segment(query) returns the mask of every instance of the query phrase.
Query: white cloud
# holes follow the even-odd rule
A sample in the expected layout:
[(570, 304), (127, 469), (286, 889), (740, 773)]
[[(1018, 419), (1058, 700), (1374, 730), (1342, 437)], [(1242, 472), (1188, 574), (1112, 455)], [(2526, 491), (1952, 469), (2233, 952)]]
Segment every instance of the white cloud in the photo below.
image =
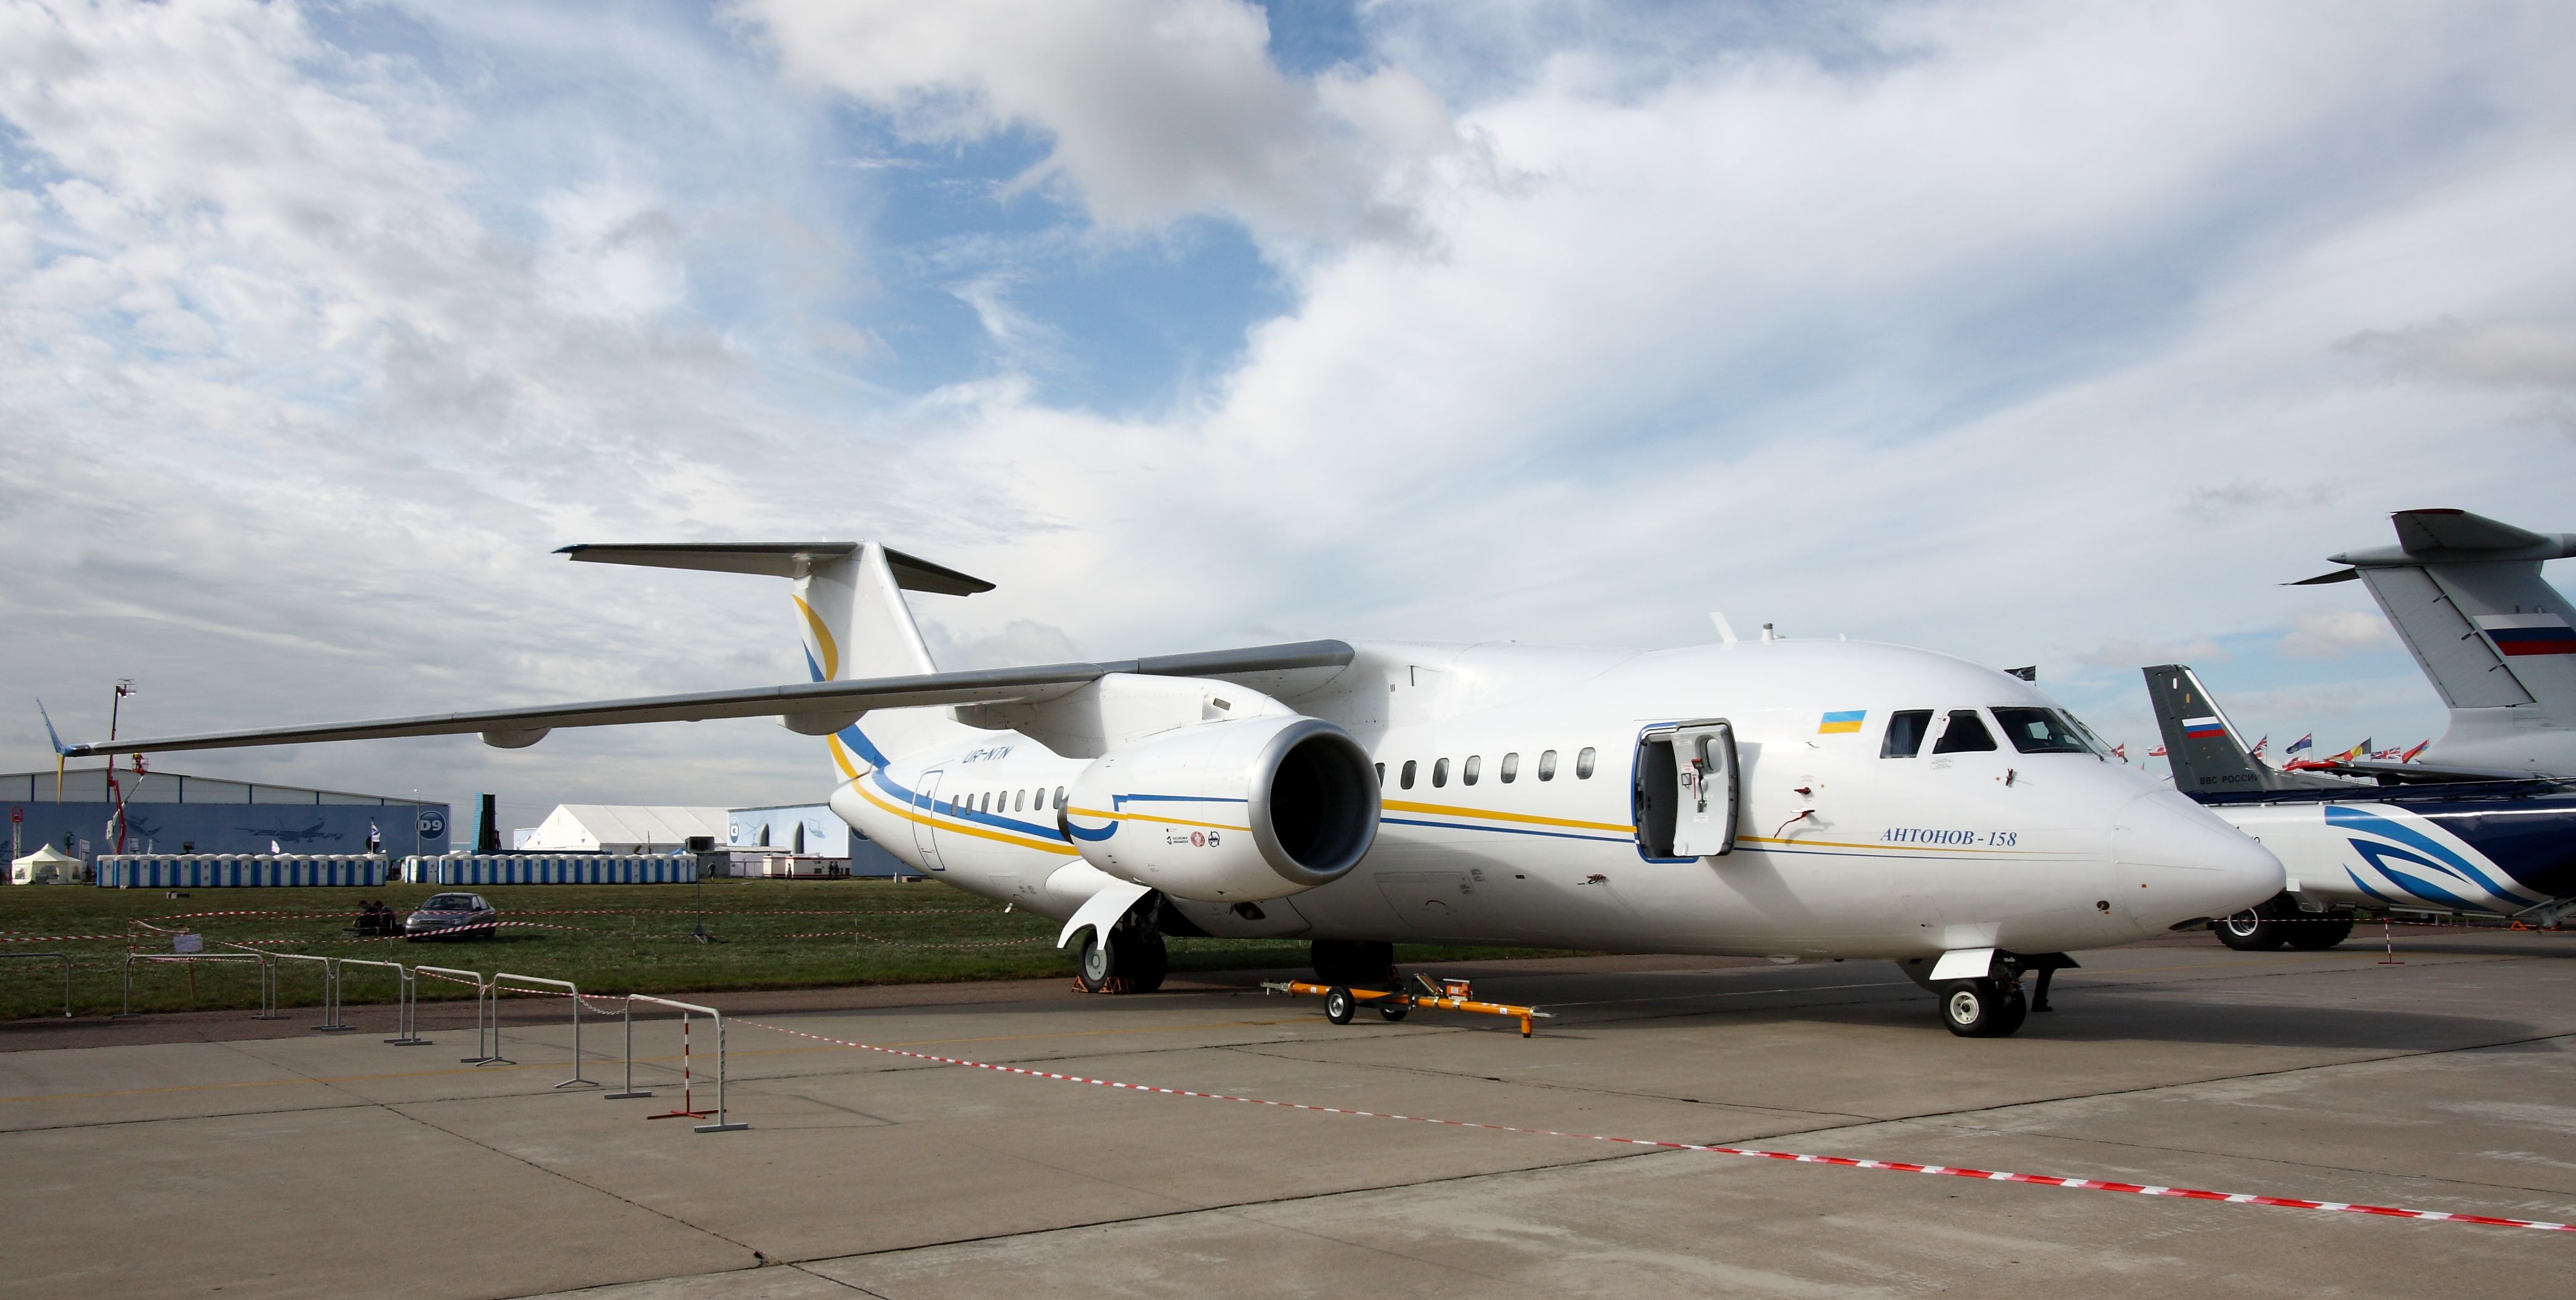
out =
[(2384, 618), (2377, 611), (2335, 610), (2300, 611), (2293, 619), (2293, 630), (2281, 639), (2277, 652), (2293, 659), (2333, 659), (2350, 653), (2374, 651), (2394, 646), (2395, 639)]
[(1035, 5), (976, 0), (926, 5), (889, 0), (736, 0), (735, 18), (765, 37), (788, 73), (890, 114), (914, 140), (973, 142), (1019, 126), (1045, 134), (1053, 147), (1025, 184), (1060, 179), (1101, 222), (1118, 227), (1148, 227), (1207, 210), (1239, 217), (1263, 234), (1301, 239), (1407, 235), (1420, 170), (1459, 146), (1445, 107), (1420, 82), (1398, 69), (1334, 69), (1312, 79), (1286, 76), (1269, 60), (1267, 21), (1258, 7), (1236, 0), (1063, 0)]
[(2169, 642), (2112, 641), (2078, 656), (2080, 661), (2097, 667), (2119, 669), (2133, 669), (2168, 663), (2197, 664), (2228, 661), (2231, 657), (2219, 643), (2210, 637), (2202, 636)]
[(2348, 350), (2380, 359), (2399, 375), (2463, 383), (2506, 386), (2576, 387), (2576, 328), (2525, 321), (2495, 320), (2471, 323), (2446, 318), (2401, 330), (2361, 332), (2343, 341)]

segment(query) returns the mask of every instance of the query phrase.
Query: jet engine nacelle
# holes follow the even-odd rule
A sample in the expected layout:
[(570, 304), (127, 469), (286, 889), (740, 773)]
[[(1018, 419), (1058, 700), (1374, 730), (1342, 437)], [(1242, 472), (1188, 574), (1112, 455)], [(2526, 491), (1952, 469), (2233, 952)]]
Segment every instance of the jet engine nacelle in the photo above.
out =
[(1380, 814), (1378, 785), (1368, 753), (1340, 727), (1313, 717), (1272, 715), (1197, 724), (1121, 747), (1097, 759), (1073, 784), (1060, 822), (1085, 860), (1112, 876), (1189, 900), (1247, 902), (1279, 898), (1330, 882), (1354, 867), (1372, 845)]

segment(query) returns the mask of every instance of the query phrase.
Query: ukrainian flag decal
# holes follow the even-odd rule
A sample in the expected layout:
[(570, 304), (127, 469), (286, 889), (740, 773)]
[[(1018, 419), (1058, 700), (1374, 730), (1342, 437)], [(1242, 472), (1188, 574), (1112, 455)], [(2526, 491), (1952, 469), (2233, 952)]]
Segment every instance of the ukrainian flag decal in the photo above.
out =
[(1822, 714), (1818, 734), (1856, 733), (1860, 731), (1867, 710), (1851, 710), (1847, 711), (1829, 711)]

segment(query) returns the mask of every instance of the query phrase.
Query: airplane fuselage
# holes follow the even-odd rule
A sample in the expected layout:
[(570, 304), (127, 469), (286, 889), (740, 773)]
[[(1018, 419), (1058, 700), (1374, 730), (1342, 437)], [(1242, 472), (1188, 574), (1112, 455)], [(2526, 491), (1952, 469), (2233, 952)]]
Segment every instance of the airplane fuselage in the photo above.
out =
[[(1359, 644), (1355, 660), (1326, 679), (1269, 683), (1281, 704), (1345, 727), (1380, 767), (1382, 813), (1373, 846), (1356, 868), (1328, 884), (1260, 902), (1165, 900), (1199, 929), (1216, 936), (1499, 944), (1796, 957), (1916, 957), (1973, 947), (2044, 953), (2121, 944), (2272, 897), (2283, 877), (2271, 856), (2181, 796), (2091, 752), (2023, 752), (1993, 709), (2055, 709), (2030, 683), (1944, 655), (1862, 642), (1780, 640), (1651, 652), (1480, 645)], [(1018, 732), (912, 726), (899, 753), (878, 748), (865, 718), (835, 739), (845, 778), (831, 802), (843, 819), (912, 866), (976, 894), (1063, 919), (1114, 880), (1081, 858), (1065, 831), (1107, 811), (1057, 807), (1091, 759), (1061, 755)], [(1724, 718), (1731, 723), (1741, 759), (1734, 851), (1709, 857), (1655, 857), (1642, 741), (1677, 721)], [(1244, 832), (1240, 805), (1113, 823), (1116, 834), (1213, 839)], [(1883, 756), (1892, 714), (1928, 711), (1933, 731), (1901, 756)], [(1973, 713), (1995, 747), (1941, 752), (1940, 730), (1959, 712)]]

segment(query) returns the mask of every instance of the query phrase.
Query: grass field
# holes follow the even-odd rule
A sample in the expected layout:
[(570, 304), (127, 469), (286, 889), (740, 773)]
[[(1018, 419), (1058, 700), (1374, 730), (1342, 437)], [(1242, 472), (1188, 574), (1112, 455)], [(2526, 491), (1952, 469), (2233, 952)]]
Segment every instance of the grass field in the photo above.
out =
[[(706, 926), (719, 942), (695, 943), (691, 885), (479, 887), (505, 923), (489, 940), (454, 943), (351, 940), (341, 933), (362, 899), (379, 899), (407, 912), (437, 888), (395, 884), (379, 889), (263, 889), (111, 890), (80, 886), (0, 887), (0, 954), (61, 951), (74, 955), (73, 1007), (78, 1015), (118, 1010), (122, 959), (130, 935), (136, 951), (170, 952), (174, 930), (201, 934), (210, 953), (234, 942), (276, 951), (373, 958), (566, 979), (600, 993), (673, 993), (1072, 975), (1073, 953), (1053, 946), (1059, 923), (1028, 912), (1011, 912), (942, 885), (877, 881), (710, 880), (704, 888)], [(256, 967), (245, 964), (136, 963), (133, 997), (137, 1012), (256, 1007)], [(1167, 940), (1174, 971), (1304, 966), (1308, 958), (1304, 941)], [(0, 960), (0, 1018), (60, 1015), (63, 991), (59, 964), (33, 960)], [(319, 966), (284, 963), (280, 999), (290, 1006), (319, 1004)], [(342, 993), (347, 1003), (391, 1001), (393, 974), (349, 968)], [(1500, 955), (1494, 950), (1428, 945), (1399, 947), (1399, 961), (1414, 962)], [(465, 996), (464, 987), (423, 979), (422, 999)]]

